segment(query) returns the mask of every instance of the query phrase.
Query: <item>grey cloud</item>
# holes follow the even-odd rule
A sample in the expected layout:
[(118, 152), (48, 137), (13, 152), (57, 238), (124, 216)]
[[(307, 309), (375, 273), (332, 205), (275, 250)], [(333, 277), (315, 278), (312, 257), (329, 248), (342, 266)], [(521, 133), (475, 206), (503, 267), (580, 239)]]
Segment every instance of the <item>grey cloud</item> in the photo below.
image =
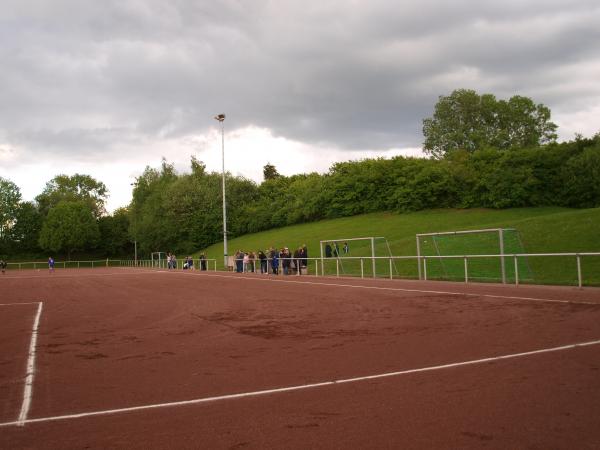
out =
[(521, 92), (552, 108), (584, 108), (600, 98), (600, 86), (584, 92), (573, 87), (585, 82), (585, 75), (570, 80), (572, 87), (564, 90), (561, 67), (600, 62), (599, 8), (594, 1), (465, 1), (448, 2), (429, 0), (402, 2), (276, 2), (118, 1), (101, 2), (59, 1), (11, 1), (0, 15), (0, 55), (4, 62), (0, 78), (0, 134), (21, 147), (50, 148), (57, 153), (107, 151), (118, 141), (183, 136), (204, 132), (215, 124), (211, 117), (220, 111), (228, 114), (228, 128), (254, 125), (271, 129), (274, 134), (303, 142), (330, 145), (351, 150), (420, 146), (422, 119), (431, 114), (437, 97), (458, 88), (473, 88), (506, 96)]

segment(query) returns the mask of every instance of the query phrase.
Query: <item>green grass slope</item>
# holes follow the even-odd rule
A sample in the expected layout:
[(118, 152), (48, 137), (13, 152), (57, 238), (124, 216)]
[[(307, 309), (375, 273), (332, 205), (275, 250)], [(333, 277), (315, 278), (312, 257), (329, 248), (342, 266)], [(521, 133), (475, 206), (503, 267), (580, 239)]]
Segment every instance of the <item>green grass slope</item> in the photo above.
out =
[[(404, 214), (386, 213), (376, 213), (296, 225), (242, 236), (229, 240), (229, 254), (234, 254), (236, 250), (255, 251), (262, 249), (286, 247), (293, 249), (303, 244), (307, 245), (310, 257), (319, 257), (319, 241), (357, 237), (382, 236), (387, 238), (394, 256), (416, 256), (416, 233), (423, 233), (490, 228), (515, 228), (519, 231), (526, 253), (600, 252), (600, 208), (590, 209), (572, 209), (549, 207), (545, 208), (524, 208), (501, 210), (471, 209), (465, 210), (430, 210)], [(533, 274), (531, 282), (542, 283), (575, 284), (577, 280), (577, 271), (575, 258), (530, 257), (524, 262)], [(582, 267), (585, 284), (600, 284), (600, 257), (584, 257)], [(218, 243), (204, 250), (208, 258), (216, 258), (218, 268), (223, 266), (223, 243)], [(398, 275), (410, 277), (416, 276), (416, 262), (406, 262), (412, 269), (399, 269)]]

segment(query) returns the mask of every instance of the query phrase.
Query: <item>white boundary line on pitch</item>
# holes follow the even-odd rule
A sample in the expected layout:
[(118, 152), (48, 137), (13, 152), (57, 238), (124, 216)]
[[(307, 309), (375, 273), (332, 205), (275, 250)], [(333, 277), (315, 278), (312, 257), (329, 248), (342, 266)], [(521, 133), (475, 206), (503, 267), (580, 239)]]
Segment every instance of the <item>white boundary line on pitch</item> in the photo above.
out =
[(0, 304), (0, 306), (7, 306), (30, 305), (37, 304), (38, 306), (36, 314), (33, 323), (26, 367), (26, 372), (22, 406), (17, 421), (13, 423), (18, 426), (23, 426), (27, 420), (27, 416), (29, 412), (33, 393), (33, 384), (35, 372), (35, 362), (39, 324), (43, 307), (43, 302), (39, 301), (40, 302), (8, 303)]
[(370, 380), (453, 368), (463, 366), (480, 364), (546, 353), (568, 350), (576, 348), (596, 345), (600, 344), (600, 340), (591, 341), (543, 349), (466, 361), (386, 373), (380, 374), (300, 385), (241, 393), (194, 399), (190, 400), (139, 406), (58, 416), (46, 417), (13, 422), (0, 423), (0, 427), (83, 418), (86, 417), (112, 415), (154, 409), (191, 405), (250, 397), (254, 397), (315, 388)]
[(23, 302), (21, 303), (0, 303), (0, 306), (10, 306), (27, 305), (38, 304), (41, 302)]
[[(245, 276), (227, 275), (221, 275), (208, 273), (204, 274), (200, 273), (189, 273), (189, 275), (194, 275), (238, 279), (271, 282), (320, 285), (324, 286), (343, 287), (362, 289), (366, 289), (407, 292), (412, 292), (430, 294), (438, 294), (460, 296), (482, 297), (539, 302), (589, 305), (600, 306), (599, 302), (580, 301), (564, 300), (514, 296), (509, 296), (492, 294), (445, 291), (427, 290), (402, 288), (358, 285), (337, 283), (318, 282), (294, 280), (285, 280), (269, 278), (257, 278)], [(157, 273), (177, 273), (187, 275), (182, 272), (172, 272), (161, 270)]]

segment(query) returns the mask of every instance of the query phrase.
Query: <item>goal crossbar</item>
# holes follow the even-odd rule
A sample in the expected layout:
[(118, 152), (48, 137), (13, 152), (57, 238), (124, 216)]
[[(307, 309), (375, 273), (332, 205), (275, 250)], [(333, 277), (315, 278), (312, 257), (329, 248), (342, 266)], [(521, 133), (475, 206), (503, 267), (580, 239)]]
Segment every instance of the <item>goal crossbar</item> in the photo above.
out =
[(416, 234), (417, 237), (430, 236), (453, 235), (469, 234), (474, 233), (490, 232), (511, 231), (517, 231), (513, 228), (492, 228), (490, 229), (467, 230), (461, 231), (442, 232), (424, 233), (420, 233)]

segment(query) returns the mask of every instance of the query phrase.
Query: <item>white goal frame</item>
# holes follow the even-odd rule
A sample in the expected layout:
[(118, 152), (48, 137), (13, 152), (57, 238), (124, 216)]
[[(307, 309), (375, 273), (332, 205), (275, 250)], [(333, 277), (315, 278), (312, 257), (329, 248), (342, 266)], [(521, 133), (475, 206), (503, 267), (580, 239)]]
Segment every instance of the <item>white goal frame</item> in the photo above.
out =
[[(382, 236), (378, 237), (368, 237), (346, 238), (340, 238), (332, 239), (320, 240), (319, 245), (320, 249), (321, 273), (324, 274), (324, 258), (325, 260), (324, 251), (324, 244), (332, 242), (335, 243), (357, 241), (363, 241), (367, 240), (370, 241), (372, 269), (373, 277), (376, 277), (376, 265), (375, 244), (375, 240), (383, 240), (386, 244), (390, 258), (392, 255), (388, 240)], [(334, 258), (340, 260), (340, 254), (338, 248), (338, 254)]]
[[(157, 255), (156, 261), (157, 259), (158, 268), (162, 268), (161, 263), (162, 260), (166, 261), (166, 252), (152, 252), (151, 255), (151, 267), (155, 267), (155, 255)], [(161, 255), (165, 255), (165, 257), (161, 259)]]
[(518, 231), (514, 228), (492, 228), (490, 229), (467, 230), (459, 231), (444, 232), (422, 233), (416, 234), (417, 254), (418, 270), (419, 280), (422, 280), (422, 267), (421, 269), (422, 260), (420, 242), (420, 237), (432, 236), (455, 235), (490, 233), (497, 233), (499, 241), (499, 253), (501, 265), (502, 284), (506, 284), (506, 271), (504, 257), (505, 257), (504, 234), (505, 231)]

